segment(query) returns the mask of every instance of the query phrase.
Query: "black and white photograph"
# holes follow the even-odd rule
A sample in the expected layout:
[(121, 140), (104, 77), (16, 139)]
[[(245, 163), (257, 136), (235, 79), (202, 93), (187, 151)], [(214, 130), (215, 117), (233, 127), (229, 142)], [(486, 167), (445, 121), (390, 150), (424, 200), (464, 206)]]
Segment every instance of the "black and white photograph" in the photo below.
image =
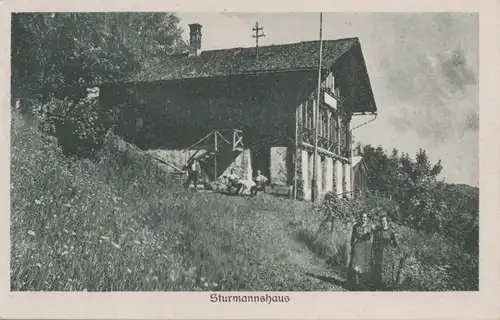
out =
[[(10, 231), (10, 290), (35, 292), (208, 291), (213, 302), (253, 302), (268, 298), (260, 294), (232, 295), (224, 292), (323, 291), (479, 291), (479, 15), (475, 13), (362, 13), (98, 12), (13, 12), (11, 16)], [(282, 302), (290, 298), (276, 293), (271, 302)]]
[(0, 318), (189, 318), (226, 319), (243, 318), (392, 318), (495, 317), (498, 313), (498, 255), (499, 123), (497, 88), (500, 81), (500, 43), (495, 42), (500, 23), (493, 23), (494, 10), (485, 5), (467, 6), (456, 0), (454, 6), (416, 4), (407, 7), (381, 2), (380, 13), (355, 3), (341, 5), (256, 3), (252, 4), (207, 3), (179, 4), (131, 3), (99, 5), (91, 0), (86, 3), (9, 4), (0, 9), (5, 76), (0, 81), (5, 104), (1, 140), (4, 144), (4, 219), (5, 264), (0, 282), (4, 289)]

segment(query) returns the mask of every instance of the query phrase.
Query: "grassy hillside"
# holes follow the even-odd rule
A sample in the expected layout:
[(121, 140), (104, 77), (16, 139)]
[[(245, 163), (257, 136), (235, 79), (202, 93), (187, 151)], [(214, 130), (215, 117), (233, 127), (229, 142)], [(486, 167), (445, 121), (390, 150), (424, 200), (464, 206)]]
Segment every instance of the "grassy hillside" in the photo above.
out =
[[(39, 134), (34, 126), (13, 113), (11, 143), (11, 290), (57, 290), (119, 291), (234, 290), (344, 290), (341, 282), (347, 257), (350, 225), (344, 222), (336, 225), (334, 233), (315, 236), (321, 217), (320, 210), (307, 203), (263, 195), (253, 198), (234, 197), (209, 193), (191, 193), (180, 190), (157, 166), (136, 152), (118, 150), (115, 137), (109, 135), (106, 148), (98, 161), (70, 159), (64, 157), (53, 141)], [(402, 289), (415, 290), (477, 289), (477, 261), (440, 237), (417, 234), (410, 229), (398, 227), (402, 242), (412, 253), (413, 259), (408, 268), (408, 281)]]

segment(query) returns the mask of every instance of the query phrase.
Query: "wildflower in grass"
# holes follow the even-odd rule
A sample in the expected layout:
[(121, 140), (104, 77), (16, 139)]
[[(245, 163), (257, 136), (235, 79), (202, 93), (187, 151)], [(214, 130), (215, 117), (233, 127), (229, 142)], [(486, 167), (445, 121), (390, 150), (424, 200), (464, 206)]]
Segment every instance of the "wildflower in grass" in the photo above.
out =
[(65, 252), (62, 252), (63, 257), (64, 256), (70, 253), (67, 251), (63, 251)]
[(208, 282), (205, 282), (204, 285), (206, 287), (210, 286), (209, 285)]
[(33, 201), (36, 203), (34, 204), (41, 205), (42, 203), (42, 201), (37, 199)]
[(34, 265), (38, 267), (41, 268), (41, 264), (40, 263), (37, 263)]
[(136, 240), (132, 241), (136, 244), (140, 245), (142, 243), (140, 241)]
[(128, 268), (126, 269), (127, 273), (131, 274), (132, 272), (132, 270)]
[(35, 236), (36, 234), (34, 231), (30, 230), (29, 229), (27, 233), (32, 236)]
[(217, 283), (213, 282), (212, 285), (213, 287), (217, 287), (219, 285)]

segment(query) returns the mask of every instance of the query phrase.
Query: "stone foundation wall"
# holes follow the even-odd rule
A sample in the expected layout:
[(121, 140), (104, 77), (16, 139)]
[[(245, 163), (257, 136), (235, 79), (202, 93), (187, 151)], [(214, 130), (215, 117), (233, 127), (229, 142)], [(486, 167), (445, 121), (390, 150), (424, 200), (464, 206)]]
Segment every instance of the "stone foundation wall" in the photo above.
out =
[(343, 166), (341, 161), (339, 160), (334, 160), (335, 164), (335, 192), (339, 195), (341, 195), (343, 192)]
[[(289, 147), (270, 147), (270, 182), (275, 185), (280, 186), (293, 186), (293, 182), (295, 167), (294, 161), (297, 161), (297, 198), (303, 200), (312, 200), (312, 183), (314, 154), (305, 150), (299, 150), (292, 155)], [(318, 156), (317, 171), (318, 195), (321, 200), (327, 192), (334, 192), (340, 196), (346, 194), (350, 197), (351, 185), (351, 173), (350, 164), (345, 164), (330, 157)], [(252, 167), (252, 162), (250, 149), (244, 149), (223, 172), (219, 172), (220, 176), (228, 174), (231, 169), (235, 169), (237, 175), (241, 178), (250, 181), (254, 174)], [(185, 152), (182, 150), (151, 150), (155, 155), (179, 167), (184, 166), (186, 160), (192, 155), (193, 151)]]
[[(350, 189), (345, 186), (345, 181), (349, 182), (350, 187), (350, 179), (344, 175), (346, 167), (348, 176), (349, 174), (350, 166), (347, 164), (345, 165), (340, 161), (327, 156), (318, 156), (317, 171), (318, 193), (320, 201), (328, 192), (334, 192), (340, 196), (345, 192), (344, 188)], [(313, 168), (314, 154), (305, 150), (299, 150), (295, 157), (298, 164), (297, 171), (297, 198), (303, 200), (312, 200), (312, 186)]]
[(344, 194), (351, 198), (352, 197), (351, 190), (352, 192), (351, 179), (351, 165), (345, 162), (344, 167), (345, 185), (344, 190)]
[(333, 190), (334, 182), (334, 168), (333, 159), (329, 157), (328, 156), (325, 160), (325, 193), (331, 192)]
[(244, 149), (235, 159), (224, 172), (220, 173), (219, 172), (220, 176), (224, 176), (230, 173), (230, 169), (235, 169), (235, 173), (242, 179), (248, 180), (252, 180), (252, 175), (251, 156), (250, 149)]

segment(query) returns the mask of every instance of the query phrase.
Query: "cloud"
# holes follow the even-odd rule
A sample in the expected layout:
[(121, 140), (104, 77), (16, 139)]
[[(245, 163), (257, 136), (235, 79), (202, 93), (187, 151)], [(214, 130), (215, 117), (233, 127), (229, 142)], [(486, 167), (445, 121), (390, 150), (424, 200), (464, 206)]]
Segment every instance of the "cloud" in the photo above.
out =
[(370, 34), (363, 38), (362, 42), (380, 115), (376, 121), (358, 132), (359, 138), (367, 143), (381, 144), (389, 151), (393, 146), (412, 155), (420, 148), (426, 149), (433, 161), (442, 160), (444, 168), (442, 176), (454, 181), (478, 185), (479, 113), (479, 73), (478, 56), (479, 52), (477, 16), (458, 14), (436, 14), (408, 15), (404, 14), (385, 17), (379, 24), (379, 29), (384, 31), (382, 40)]
[(457, 130), (478, 130), (479, 108), (478, 104), (477, 73), (469, 63), (463, 49), (455, 48), (452, 52), (430, 53), (424, 51), (417, 53), (413, 56), (413, 61), (408, 63), (406, 67), (396, 70), (388, 70), (386, 86), (391, 90), (401, 106), (398, 111), (392, 115), (391, 123), (396, 130), (401, 131), (412, 130), (425, 137), (433, 138), (435, 143), (439, 143), (440, 140), (453, 137)]
[(464, 90), (465, 86), (478, 84), (477, 83), (476, 77), (475, 73), (467, 63), (467, 58), (463, 50), (457, 47), (451, 54), (450, 56), (445, 56), (441, 58), (440, 64), (440, 68), (442, 73), (449, 82), (452, 87), (456, 89)]

